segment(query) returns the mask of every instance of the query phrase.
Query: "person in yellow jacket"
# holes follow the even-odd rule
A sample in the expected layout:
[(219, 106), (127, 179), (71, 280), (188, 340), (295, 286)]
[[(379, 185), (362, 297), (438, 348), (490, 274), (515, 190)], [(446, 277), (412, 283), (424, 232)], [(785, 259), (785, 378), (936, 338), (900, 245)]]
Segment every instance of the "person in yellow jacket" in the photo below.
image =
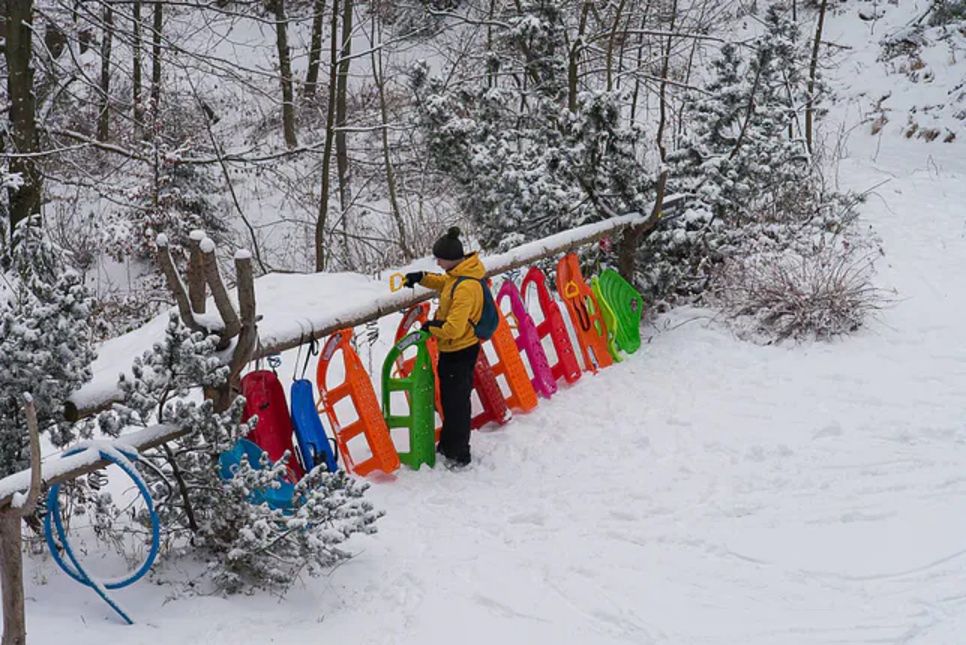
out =
[(439, 267), (445, 270), (444, 274), (414, 272), (406, 274), (404, 285), (412, 287), (418, 284), (439, 292), (439, 304), (433, 319), (424, 324), (423, 329), (437, 339), (440, 353), (438, 365), (441, 404), (443, 409), (443, 425), (437, 450), (444, 458), (458, 466), (466, 466), (471, 462), (470, 447), (471, 397), (474, 370), (480, 348), (480, 340), (475, 333), (474, 325), (479, 322), (483, 313), (484, 299), (481, 280), (485, 275), (485, 268), (476, 253), (465, 254), (460, 238), (460, 228), (453, 227), (433, 244), (433, 253)]

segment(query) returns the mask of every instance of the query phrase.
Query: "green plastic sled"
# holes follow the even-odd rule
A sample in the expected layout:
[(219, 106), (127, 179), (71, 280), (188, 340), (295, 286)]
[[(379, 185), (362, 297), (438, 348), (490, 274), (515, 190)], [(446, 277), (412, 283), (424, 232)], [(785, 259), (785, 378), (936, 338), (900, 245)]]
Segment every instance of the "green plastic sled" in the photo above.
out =
[(600, 285), (599, 277), (591, 277), (591, 289), (600, 306), (602, 316), (606, 329), (607, 345), (608, 351), (615, 362), (622, 362), (624, 358), (621, 353), (616, 341), (619, 324), (618, 318), (609, 303), (604, 299)]
[[(409, 452), (398, 452), (400, 461), (416, 470), (423, 464), (435, 466), (435, 383), (430, 354), (425, 342), (431, 337), (426, 332), (416, 331), (405, 336), (393, 346), (385, 359), (382, 372), (382, 411), (389, 429), (402, 427), (409, 429)], [(418, 344), (417, 356), (410, 375), (402, 378), (390, 376), (397, 360), (405, 350)], [(406, 392), (409, 405), (409, 415), (394, 415), (391, 409), (391, 394), (396, 391)]]
[(628, 353), (635, 353), (641, 347), (640, 322), (644, 312), (644, 300), (640, 293), (616, 271), (612, 269), (605, 269), (599, 277), (595, 279), (596, 284), (594, 288), (599, 300), (606, 302), (617, 320), (615, 336), (618, 347)]

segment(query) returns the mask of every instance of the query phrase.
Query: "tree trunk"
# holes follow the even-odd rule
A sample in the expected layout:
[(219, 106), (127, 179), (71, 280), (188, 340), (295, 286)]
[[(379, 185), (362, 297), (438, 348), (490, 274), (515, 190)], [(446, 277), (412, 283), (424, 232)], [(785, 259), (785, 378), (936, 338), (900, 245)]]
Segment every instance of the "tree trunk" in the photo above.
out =
[[(9, 122), (13, 153), (26, 154), (39, 152), (39, 143), (36, 126), (36, 108), (33, 90), (32, 47), (32, 18), (33, 0), (6, 0), (5, 7), (6, 36), (4, 50), (7, 67), (7, 88), (9, 100)], [(9, 188), (10, 235), (19, 222), (40, 212), (42, 185), (42, 177), (35, 158), (15, 156), (9, 162), (10, 173), (20, 173), (24, 183), (19, 189)]]
[(496, 86), (497, 76), (497, 70), (495, 65), (493, 65), (490, 58), (493, 53), (493, 27), (492, 22), (494, 16), (496, 0), (490, 0), (488, 9), (486, 30), (487, 80), (487, 87), (492, 89)]
[(371, 48), (373, 76), (378, 90), (380, 109), (383, 154), (391, 213), (396, 224), (399, 238), (399, 246), (405, 261), (410, 261), (413, 257), (413, 253), (409, 245), (402, 215), (397, 198), (395, 174), (391, 160), (388, 133), (388, 113), (385, 95), (385, 80), (382, 64), (382, 49), (377, 47), (375, 40), (378, 33), (381, 44), (381, 30), (378, 23), (377, 15), (374, 11), (372, 18), (372, 27), (373, 41)]
[(615, 85), (615, 89), (620, 90), (623, 79), (624, 61), (627, 49), (629, 37), (628, 32), (631, 27), (631, 22), (634, 18), (633, 7), (627, 13), (627, 17), (624, 24), (618, 58), (617, 73), (617, 77)]
[(287, 23), (284, 0), (273, 0), (271, 7), (275, 17), (276, 41), (280, 70), (280, 80), (283, 100), (282, 109), (283, 130), (285, 142), (288, 147), (293, 148), (298, 145), (296, 135), (294, 104), (289, 48), (287, 41)]
[(669, 62), (673, 40), (672, 34), (676, 25), (678, 1), (674, 0), (672, 4), (668, 36), (662, 64), (662, 68), (661, 81), (659, 93), (659, 120), (656, 138), (662, 164), (666, 161), (667, 153), (666, 148), (664, 144), (663, 137), (667, 119), (667, 106), (666, 93), (669, 70)]
[(141, 51), (142, 45), (141, 29), (142, 13), (142, 0), (133, 0), (133, 19), (132, 42), (133, 57), (132, 66), (132, 83), (133, 117), (136, 137), (140, 136), (143, 118), (141, 102), (142, 86), (142, 55)]
[(583, 38), (586, 27), (587, 17), (590, 7), (590, 2), (585, 2), (582, 6), (577, 35), (576, 39), (570, 49), (568, 60), (568, 108), (570, 112), (575, 112), (577, 107), (578, 75), (579, 69), (579, 60), (583, 46)]
[(814, 38), (811, 58), (807, 91), (805, 118), (805, 130), (807, 150), (811, 154), (813, 146), (814, 93), (821, 39), (827, 7), (827, 0), (822, 0), (819, 10), (819, 16)]
[[(696, 55), (699, 41), (697, 39), (693, 39), (688, 61), (685, 72), (684, 85), (690, 85), (692, 74), (695, 55)], [(677, 134), (676, 136), (679, 140), (684, 131), (684, 114), (687, 101), (682, 101), (678, 109), (677, 126)]]
[(650, 215), (646, 221), (639, 225), (626, 228), (619, 243), (618, 256), (618, 269), (620, 274), (629, 282), (633, 284), (636, 267), (636, 257), (638, 248), (647, 235), (655, 229), (660, 222), (662, 214), (668, 171), (663, 170), (657, 181), (655, 201)]
[(113, 34), (113, 11), (110, 0), (106, 0), (103, 6), (103, 19), (104, 23), (101, 47), (100, 108), (99, 113), (96, 137), (98, 141), (107, 141), (109, 136), (110, 86), (110, 71)]
[(343, 0), (342, 36), (336, 93), (336, 117), (335, 124), (336, 128), (335, 137), (341, 218), (344, 250), (348, 258), (348, 221), (347, 213), (351, 200), (349, 184), (349, 162), (345, 128), (347, 111), (347, 85), (350, 62), (353, 13), (353, 0)]
[(312, 28), (308, 67), (305, 84), (303, 91), (303, 98), (307, 100), (314, 98), (316, 92), (320, 65), (320, 61), (322, 45), (322, 31), (324, 20), (324, 0), (316, 0), (314, 7), (314, 12)]
[(322, 182), (320, 199), (315, 231), (315, 245), (316, 271), (324, 271), (328, 260), (325, 247), (326, 241), (326, 235), (325, 228), (327, 223), (328, 207), (330, 188), (330, 168), (334, 129), (335, 100), (337, 76), (337, 70), (338, 4), (338, 0), (333, 0), (330, 36), (330, 59), (325, 142), (324, 146), (322, 168)]
[(161, 90), (161, 38), (163, 22), (163, 2), (156, 0), (154, 8), (152, 34), (152, 67), (151, 106), (152, 116), (156, 121), (159, 114)]

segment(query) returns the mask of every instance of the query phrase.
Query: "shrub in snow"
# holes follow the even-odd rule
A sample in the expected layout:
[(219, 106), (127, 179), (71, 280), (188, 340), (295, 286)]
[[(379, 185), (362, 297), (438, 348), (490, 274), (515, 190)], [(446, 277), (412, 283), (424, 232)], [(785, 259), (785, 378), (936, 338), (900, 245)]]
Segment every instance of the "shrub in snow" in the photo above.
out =
[(36, 405), (40, 430), (47, 433), (52, 444), (61, 447), (76, 438), (75, 430), (63, 418), (63, 404), (72, 392), (91, 378), (90, 365), (95, 357), (89, 324), (92, 298), (81, 277), (69, 265), (70, 256), (50, 240), (37, 218), (20, 222), (11, 241), (0, 235), (0, 266), (5, 267), (0, 274), (0, 477), (29, 467), (29, 450), (22, 396), (26, 391), (32, 393)]
[(806, 253), (790, 250), (774, 253), (763, 253), (740, 257), (725, 262), (715, 283), (715, 299), (730, 316), (740, 335), (764, 342), (780, 341), (786, 339), (825, 339), (855, 331), (879, 305), (881, 295), (871, 283), (872, 265), (868, 257), (859, 257), (845, 249), (832, 246), (812, 253)]
[(168, 423), (188, 432), (158, 449), (146, 451), (141, 458), (149, 464), (141, 469), (149, 483), (169, 546), (194, 552), (208, 562), (207, 575), (218, 589), (233, 593), (251, 586), (288, 587), (303, 570), (313, 574), (350, 556), (340, 545), (354, 533), (375, 533), (374, 521), (380, 516), (363, 497), (367, 486), (341, 473), (330, 474), (317, 467), (296, 485), (294, 512), (289, 515), (248, 501), (251, 490), (276, 486), (286, 471), (285, 458), (274, 464), (264, 460), (262, 470), (243, 466), (230, 482), (220, 479), (218, 457), (250, 430), (241, 420), (245, 400), (239, 396), (225, 413), (215, 413), (211, 401), (190, 401), (192, 390), (219, 387), (229, 374), (215, 354), (214, 339), (187, 330), (173, 314), (163, 341), (134, 361), (133, 377), (119, 380), (124, 402), (97, 419), (103, 432), (116, 435), (123, 427)]

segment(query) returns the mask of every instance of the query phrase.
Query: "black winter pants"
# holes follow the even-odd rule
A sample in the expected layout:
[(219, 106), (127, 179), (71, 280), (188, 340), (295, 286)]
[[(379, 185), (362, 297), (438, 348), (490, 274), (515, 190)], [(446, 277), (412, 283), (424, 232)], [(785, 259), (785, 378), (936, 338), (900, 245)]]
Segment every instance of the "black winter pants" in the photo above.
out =
[(438, 374), (440, 382), (440, 396), (444, 417), (438, 449), (444, 456), (462, 463), (470, 463), (471, 404), (474, 370), (480, 348), (479, 343), (467, 348), (451, 352), (440, 352), (438, 366)]

